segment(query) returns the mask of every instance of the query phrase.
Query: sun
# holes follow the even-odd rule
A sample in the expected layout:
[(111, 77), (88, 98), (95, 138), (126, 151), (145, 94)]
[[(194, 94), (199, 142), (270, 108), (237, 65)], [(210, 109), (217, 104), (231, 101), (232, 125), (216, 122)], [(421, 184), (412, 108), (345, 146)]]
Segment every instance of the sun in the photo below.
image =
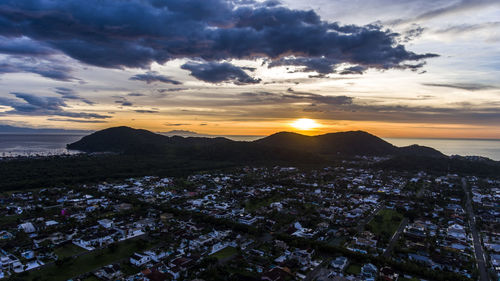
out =
[(302, 130), (310, 130), (316, 128), (320, 126), (315, 120), (306, 118), (300, 118), (291, 123), (291, 126), (297, 129)]

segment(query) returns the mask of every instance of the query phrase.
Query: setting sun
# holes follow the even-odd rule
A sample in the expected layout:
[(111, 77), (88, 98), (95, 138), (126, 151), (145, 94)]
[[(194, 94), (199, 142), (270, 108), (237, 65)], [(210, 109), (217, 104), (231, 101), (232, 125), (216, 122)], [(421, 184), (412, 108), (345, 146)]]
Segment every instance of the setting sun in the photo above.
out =
[(302, 130), (308, 130), (319, 127), (320, 125), (315, 120), (304, 118), (300, 118), (302, 119), (298, 119), (292, 123), (291, 122), (291, 126), (297, 129)]

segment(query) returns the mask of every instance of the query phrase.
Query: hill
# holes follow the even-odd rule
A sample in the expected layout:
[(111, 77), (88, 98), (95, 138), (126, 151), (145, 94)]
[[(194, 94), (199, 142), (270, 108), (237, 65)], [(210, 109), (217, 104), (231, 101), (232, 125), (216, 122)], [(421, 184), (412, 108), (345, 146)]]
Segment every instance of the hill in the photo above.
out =
[(122, 152), (127, 153), (134, 152), (152, 152), (164, 149), (168, 139), (168, 137), (153, 133), (149, 131), (140, 129), (135, 129), (123, 126), (121, 127), (114, 127), (95, 132), (74, 143), (66, 145), (68, 149), (84, 151), (85, 152)]
[(345, 132), (331, 133), (315, 136), (307, 136), (295, 133), (285, 132), (280, 132), (256, 141), (255, 142), (268, 146), (283, 147), (294, 150), (298, 150), (327, 155), (354, 156), (354, 155), (373, 156), (404, 155), (423, 155), (431, 157), (445, 157), (442, 153), (432, 148), (415, 145), (404, 147), (397, 147), (376, 136), (363, 131), (349, 131)]
[(385, 141), (378, 137), (362, 131), (353, 131), (333, 133), (315, 136), (309, 136), (288, 132), (280, 132), (252, 142), (245, 142), (235, 141), (220, 137), (215, 138), (197, 137), (167, 136), (144, 130), (122, 126), (110, 128), (93, 133), (72, 144), (67, 145), (68, 149), (78, 150), (88, 152), (114, 152), (132, 154), (145, 153), (172, 154), (178, 157), (228, 160), (233, 161), (264, 159), (282, 159), (286, 158), (295, 159), (299, 157), (310, 158), (312, 154), (318, 157), (350, 157), (359, 155), (365, 156), (416, 155), (434, 157), (445, 157), (440, 152), (432, 148), (415, 145), (399, 148)]
[(91, 133), (91, 131), (85, 130), (70, 130), (64, 129), (42, 128), (37, 128), (19, 127), (1, 124), (0, 125), (0, 134), (52, 134), (81, 135), (85, 135)]

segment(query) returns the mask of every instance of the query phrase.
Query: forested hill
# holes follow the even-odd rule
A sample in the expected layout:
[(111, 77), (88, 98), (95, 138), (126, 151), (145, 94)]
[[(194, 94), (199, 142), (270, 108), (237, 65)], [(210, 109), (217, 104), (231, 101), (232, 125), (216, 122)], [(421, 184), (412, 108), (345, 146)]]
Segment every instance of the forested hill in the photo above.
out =
[(266, 157), (273, 157), (273, 151), (277, 157), (286, 151), (304, 156), (304, 153), (321, 157), (326, 155), (351, 156), (359, 155), (364, 156), (413, 155), (420, 155), (436, 157), (445, 157), (442, 153), (434, 149), (415, 145), (407, 147), (397, 147), (385, 141), (378, 137), (362, 131), (355, 131), (332, 133), (315, 136), (307, 136), (295, 133), (282, 132), (251, 142), (242, 142), (234, 141), (224, 138), (186, 137), (173, 136), (169, 137), (148, 131), (126, 127), (115, 127), (93, 133), (74, 143), (68, 145), (68, 149), (78, 150), (88, 152), (149, 153), (161, 153), (182, 151), (186, 155), (193, 153), (201, 156), (210, 151), (219, 152), (213, 155), (241, 158), (242, 155), (246, 155), (253, 151), (256, 153), (261, 152), (272, 153)]

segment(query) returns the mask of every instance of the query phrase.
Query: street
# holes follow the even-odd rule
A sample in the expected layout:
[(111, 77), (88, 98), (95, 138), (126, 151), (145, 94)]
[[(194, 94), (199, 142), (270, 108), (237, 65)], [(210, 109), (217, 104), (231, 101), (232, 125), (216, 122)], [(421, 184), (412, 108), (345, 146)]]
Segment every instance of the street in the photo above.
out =
[(462, 183), (463, 189), (466, 194), (467, 201), (466, 206), (466, 212), (468, 213), (471, 232), (473, 237), (474, 251), (479, 272), (479, 281), (488, 281), (490, 280), (488, 276), (484, 255), (480, 239), (475, 223), (475, 218), (469, 193), (467, 187), (466, 179), (462, 178)]

